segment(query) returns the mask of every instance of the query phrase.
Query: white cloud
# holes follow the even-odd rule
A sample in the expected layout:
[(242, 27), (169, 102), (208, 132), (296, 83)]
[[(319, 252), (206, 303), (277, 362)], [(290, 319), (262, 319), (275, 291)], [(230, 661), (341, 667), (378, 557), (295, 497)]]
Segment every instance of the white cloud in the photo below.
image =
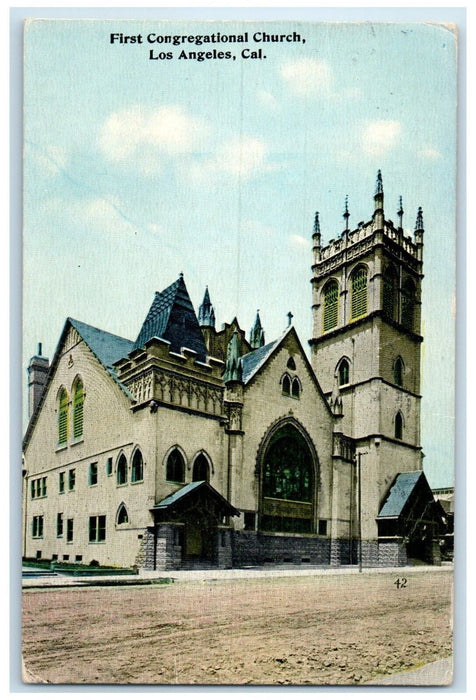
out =
[(197, 162), (190, 166), (188, 172), (196, 181), (205, 182), (217, 175), (221, 175), (245, 179), (249, 179), (276, 169), (276, 166), (268, 161), (268, 149), (266, 144), (260, 139), (248, 136), (234, 138), (221, 144), (218, 148), (215, 155), (208, 159), (199, 163)]
[(272, 238), (276, 237), (278, 233), (274, 227), (268, 225), (261, 222), (257, 220), (246, 220), (241, 227), (243, 231), (259, 238)]
[(421, 149), (418, 151), (418, 155), (422, 158), (430, 160), (436, 160), (440, 158), (441, 158), (441, 153), (436, 149), (430, 146)]
[(138, 106), (133, 106), (110, 115), (102, 126), (99, 135), (99, 146), (105, 157), (116, 163), (132, 163), (134, 167), (140, 167), (145, 174), (159, 170), (161, 156), (174, 156), (189, 153), (200, 147), (207, 134), (207, 127), (202, 121), (186, 113), (179, 105), (165, 105), (153, 110), (145, 110)]
[(388, 151), (394, 148), (398, 143), (402, 131), (401, 122), (390, 120), (376, 120), (367, 123), (363, 130), (361, 140), (362, 147), (365, 152), (371, 155), (382, 156)]
[(269, 92), (264, 90), (257, 91), (257, 98), (259, 102), (267, 108), (271, 110), (276, 111), (280, 109), (280, 105), (278, 101), (273, 94)]
[(293, 246), (298, 247), (309, 247), (310, 245), (309, 241), (303, 237), (299, 235), (295, 234), (290, 234), (289, 238)]
[(306, 97), (330, 92), (333, 82), (333, 74), (329, 65), (324, 61), (320, 61), (316, 59), (306, 58), (288, 62), (281, 67), (280, 74), (282, 78), (288, 86), (291, 91), (299, 96)]

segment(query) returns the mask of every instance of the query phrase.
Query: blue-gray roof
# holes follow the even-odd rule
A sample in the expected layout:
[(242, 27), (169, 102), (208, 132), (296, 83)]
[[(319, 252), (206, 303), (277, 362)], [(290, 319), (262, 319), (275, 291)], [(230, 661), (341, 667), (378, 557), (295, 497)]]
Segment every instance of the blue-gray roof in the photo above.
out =
[(232, 515), (238, 515), (239, 511), (235, 508), (217, 491), (206, 481), (203, 480), (189, 483), (177, 491), (156, 504), (152, 510), (156, 511), (165, 510), (175, 505), (186, 496), (195, 491), (201, 488), (206, 490), (209, 496), (220, 503), (225, 512)]
[(417, 483), (424, 473), (421, 471), (415, 471), (417, 472), (402, 473), (398, 475), (388, 492), (386, 500), (382, 506), (378, 517), (398, 517), (402, 512), (404, 507)]
[(203, 481), (198, 481), (196, 482), (192, 482), (188, 484), (174, 493), (164, 499), (157, 504), (153, 509), (163, 509), (167, 508), (177, 502), (187, 494), (195, 490), (202, 484), (205, 482)]
[(246, 354), (241, 357), (242, 367), (242, 378), (244, 383), (247, 384), (276, 348), (283, 338), (282, 336), (276, 340)]
[(110, 333), (84, 323), (71, 318), (67, 319), (77, 331), (103, 365), (109, 370), (112, 370), (114, 362), (126, 357), (132, 350), (134, 345), (132, 341)]
[(162, 292), (156, 292), (154, 299), (134, 344), (134, 349), (143, 347), (152, 338), (160, 338), (170, 341), (172, 352), (180, 352), (183, 347), (196, 351), (198, 360), (205, 362), (207, 351), (196, 315), (182, 276)]

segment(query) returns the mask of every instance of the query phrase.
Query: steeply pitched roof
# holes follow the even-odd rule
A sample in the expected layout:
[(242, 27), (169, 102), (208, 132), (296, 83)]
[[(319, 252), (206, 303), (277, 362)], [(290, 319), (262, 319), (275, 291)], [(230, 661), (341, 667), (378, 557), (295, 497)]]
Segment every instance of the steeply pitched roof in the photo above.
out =
[(134, 349), (143, 347), (148, 340), (155, 337), (169, 341), (171, 345), (170, 349), (174, 352), (180, 352), (182, 347), (190, 349), (197, 353), (197, 360), (206, 361), (207, 351), (196, 315), (182, 276), (178, 280), (161, 292), (156, 292), (154, 299), (134, 345)]
[(424, 476), (422, 471), (403, 473), (399, 474), (390, 488), (387, 497), (380, 510), (378, 517), (398, 517), (402, 512), (418, 481)]
[(256, 373), (264, 364), (269, 357), (281, 342), (289, 330), (289, 328), (282, 336), (275, 340), (246, 354), (241, 357), (242, 367), (242, 378), (244, 383), (247, 384)]
[(107, 332), (74, 319), (70, 318), (68, 320), (77, 331), (98, 359), (109, 372), (113, 373), (113, 364), (118, 360), (127, 356), (132, 350), (134, 345), (133, 341), (124, 338)]

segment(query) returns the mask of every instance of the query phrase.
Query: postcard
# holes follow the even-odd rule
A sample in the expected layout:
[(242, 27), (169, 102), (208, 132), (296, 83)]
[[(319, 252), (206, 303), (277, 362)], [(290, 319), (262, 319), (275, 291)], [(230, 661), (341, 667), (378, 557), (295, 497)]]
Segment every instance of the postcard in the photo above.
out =
[(24, 26), (23, 361), (25, 371), (22, 476), (22, 650), (24, 683), (261, 686), (449, 685), (453, 678), (453, 592), (456, 142), (457, 26), (444, 23), (141, 19), (28, 19)]

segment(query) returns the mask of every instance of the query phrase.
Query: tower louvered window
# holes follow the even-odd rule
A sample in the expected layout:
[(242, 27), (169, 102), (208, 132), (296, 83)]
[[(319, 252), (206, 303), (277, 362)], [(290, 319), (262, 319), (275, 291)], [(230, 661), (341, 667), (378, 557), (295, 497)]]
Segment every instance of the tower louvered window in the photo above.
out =
[(413, 282), (411, 279), (407, 279), (404, 284), (402, 290), (402, 298), (401, 321), (406, 328), (413, 330), (414, 322), (415, 294), (415, 287)]
[(75, 383), (73, 398), (73, 435), (74, 439), (78, 439), (82, 437), (83, 433), (83, 414), (84, 392), (83, 385), (80, 379)]
[(65, 445), (68, 440), (68, 395), (66, 390), (62, 389), (60, 393), (59, 400), (58, 423), (58, 445)]
[(338, 285), (336, 281), (330, 281), (326, 287), (324, 293), (324, 304), (323, 327), (323, 331), (325, 332), (337, 326), (338, 320)]
[(385, 273), (383, 281), (383, 310), (384, 316), (388, 319), (395, 320), (396, 316), (396, 278), (394, 270), (392, 268), (388, 268)]
[(352, 295), (351, 300), (351, 319), (353, 320), (359, 318), (367, 313), (367, 272), (364, 268), (360, 268), (352, 275), (351, 290)]

